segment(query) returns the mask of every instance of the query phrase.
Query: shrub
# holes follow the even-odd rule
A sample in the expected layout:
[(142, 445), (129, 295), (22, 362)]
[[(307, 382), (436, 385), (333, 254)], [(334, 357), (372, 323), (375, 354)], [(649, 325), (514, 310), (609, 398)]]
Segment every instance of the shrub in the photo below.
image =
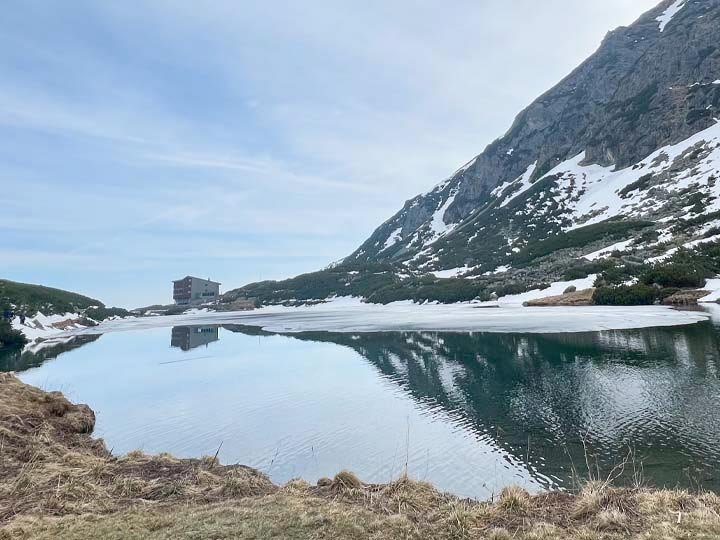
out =
[(610, 259), (604, 259), (588, 263), (582, 264), (572, 267), (566, 270), (563, 276), (563, 281), (570, 281), (587, 278), (590, 274), (598, 274), (616, 265), (616, 262)]
[(20, 331), (13, 329), (9, 322), (2, 320), (0, 323), (0, 347), (5, 346), (16, 346), (23, 345), (28, 341)]
[(561, 233), (538, 242), (531, 243), (524, 249), (512, 257), (512, 266), (520, 267), (529, 263), (536, 259), (546, 256), (563, 249), (583, 247), (591, 243), (607, 238), (613, 239), (618, 238), (627, 238), (631, 231), (642, 229), (652, 225), (652, 222), (611, 219), (602, 222)]
[(649, 173), (640, 177), (638, 180), (628, 185), (622, 189), (618, 193), (622, 198), (626, 198), (632, 191), (639, 190), (645, 190), (648, 186), (653, 177), (653, 173)]
[(595, 290), (593, 297), (593, 302), (597, 305), (614, 305), (618, 306), (641, 305), (652, 305), (656, 300), (660, 298), (660, 292), (652, 287), (644, 284), (630, 285), (632, 286), (623, 285), (616, 287), (600, 287)]
[(621, 266), (616, 266), (608, 268), (600, 274), (596, 280), (595, 285), (596, 286), (621, 285), (638, 275), (642, 271), (642, 267), (635, 267), (625, 265)]
[(708, 272), (701, 265), (678, 262), (673, 262), (669, 264), (657, 266), (641, 275), (640, 280), (643, 284), (650, 285), (656, 284), (665, 287), (670, 287), (683, 288), (687, 287), (698, 288), (704, 286), (706, 278), (709, 277)]
[(122, 308), (112, 307), (113, 308), (99, 307), (92, 307), (94, 308), (89, 308), (84, 312), (85, 317), (89, 318), (96, 321), (102, 321), (116, 316), (123, 317), (130, 315), (129, 311)]

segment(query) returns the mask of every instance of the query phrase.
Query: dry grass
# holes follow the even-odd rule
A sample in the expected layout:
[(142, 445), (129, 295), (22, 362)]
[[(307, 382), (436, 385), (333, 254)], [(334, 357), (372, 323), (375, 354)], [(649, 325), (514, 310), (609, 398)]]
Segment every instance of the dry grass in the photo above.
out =
[(531, 307), (554, 306), (583, 306), (592, 305), (593, 301), (594, 288), (590, 288), (579, 291), (567, 293), (560, 295), (546, 297), (528, 301), (524, 305)]
[(137, 451), (122, 457), (113, 457), (101, 442), (90, 437), (95, 418), (90, 408), (71, 404), (59, 393), (46, 393), (23, 384), (11, 375), (0, 375), (0, 539), (234, 539), (269, 538), (307, 539), (468, 539), (519, 540), (688, 539), (720, 539), (720, 497), (712, 494), (695, 495), (682, 491), (613, 488), (602, 482), (588, 482), (578, 494), (548, 493), (533, 496), (517, 486), (504, 489), (497, 502), (475, 502), (440, 493), (432, 485), (404, 476), (389, 484), (367, 484), (346, 470), (315, 485), (296, 479), (279, 488), (258, 472), (242, 466), (222, 466), (213, 459), (181, 460), (166, 454), (151, 457)]
[(47, 393), (21, 383), (12, 375), (0, 373), (0, 525), (21, 514), (54, 515), (89, 512), (100, 513), (122, 509), (136, 504), (196, 502), (211, 503), (233, 498), (270, 494), (278, 490), (267, 477), (256, 471), (243, 466), (221, 466), (209, 458), (198, 460), (179, 460), (167, 454), (148, 456), (140, 452), (133, 452), (121, 457), (114, 457), (107, 450), (103, 442), (90, 437), (95, 421), (93, 411), (86, 405), (73, 405), (58, 392)]

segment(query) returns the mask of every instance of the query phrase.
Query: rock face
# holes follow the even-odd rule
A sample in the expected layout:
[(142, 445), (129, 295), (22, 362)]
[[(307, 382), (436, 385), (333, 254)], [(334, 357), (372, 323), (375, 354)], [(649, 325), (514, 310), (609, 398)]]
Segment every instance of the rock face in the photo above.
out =
[(677, 246), (712, 238), (720, 210), (720, 121), (720, 0), (665, 0), (632, 25), (609, 32), (598, 51), (549, 92), (545, 93), (519, 114), (508, 132), (434, 189), (407, 202), (401, 210), (382, 225), (344, 263), (390, 262), (413, 274), (453, 270), (456, 276), (557, 274), (570, 260), (585, 256), (591, 261), (618, 251), (645, 260), (661, 255)]

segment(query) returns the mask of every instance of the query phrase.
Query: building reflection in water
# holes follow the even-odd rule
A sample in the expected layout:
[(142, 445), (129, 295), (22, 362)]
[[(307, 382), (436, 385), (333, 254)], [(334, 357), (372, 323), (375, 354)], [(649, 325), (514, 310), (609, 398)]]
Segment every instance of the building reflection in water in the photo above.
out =
[(219, 328), (216, 326), (178, 326), (172, 328), (171, 335), (171, 347), (177, 347), (184, 351), (188, 351), (195, 348), (205, 345), (206, 346), (211, 343), (219, 340)]

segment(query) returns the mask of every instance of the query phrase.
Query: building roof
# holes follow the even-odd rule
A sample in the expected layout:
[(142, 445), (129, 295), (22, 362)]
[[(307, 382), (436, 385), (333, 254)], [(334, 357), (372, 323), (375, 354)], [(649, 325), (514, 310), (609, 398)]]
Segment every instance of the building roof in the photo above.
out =
[(189, 278), (192, 279), (201, 280), (199, 281), (204, 281), (218, 285), (222, 285), (221, 284), (220, 282), (216, 282), (209, 279), (200, 278), (193, 276), (184, 276), (186, 277), (177, 280), (173, 280), (173, 284), (178, 282), (183, 281)]

